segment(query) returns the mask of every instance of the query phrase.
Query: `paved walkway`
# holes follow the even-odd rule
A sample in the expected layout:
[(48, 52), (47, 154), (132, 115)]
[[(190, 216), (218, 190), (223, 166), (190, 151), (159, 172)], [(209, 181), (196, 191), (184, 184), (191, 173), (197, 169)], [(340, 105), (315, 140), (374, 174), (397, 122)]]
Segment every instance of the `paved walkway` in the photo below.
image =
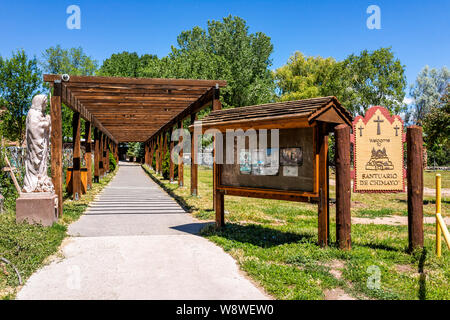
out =
[(121, 162), (117, 175), (92, 204), (85, 214), (68, 228), (70, 236), (63, 243), (61, 250), (63, 257), (54, 261), (35, 273), (17, 295), (17, 299), (268, 299), (265, 295), (248, 280), (239, 270), (234, 260), (219, 247), (195, 234), (205, 225), (196, 221), (146, 175), (140, 166)]

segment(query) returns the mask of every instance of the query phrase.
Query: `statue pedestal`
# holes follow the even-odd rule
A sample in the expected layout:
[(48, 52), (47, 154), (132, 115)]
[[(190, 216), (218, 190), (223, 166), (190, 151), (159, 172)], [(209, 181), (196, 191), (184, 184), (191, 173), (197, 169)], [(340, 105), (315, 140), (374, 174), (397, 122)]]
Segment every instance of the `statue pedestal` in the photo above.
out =
[(50, 226), (58, 220), (58, 198), (56, 194), (47, 192), (37, 192), (33, 193), (22, 193), (16, 201), (16, 222), (21, 222), (25, 221), (31, 224), (40, 224), (44, 226)]

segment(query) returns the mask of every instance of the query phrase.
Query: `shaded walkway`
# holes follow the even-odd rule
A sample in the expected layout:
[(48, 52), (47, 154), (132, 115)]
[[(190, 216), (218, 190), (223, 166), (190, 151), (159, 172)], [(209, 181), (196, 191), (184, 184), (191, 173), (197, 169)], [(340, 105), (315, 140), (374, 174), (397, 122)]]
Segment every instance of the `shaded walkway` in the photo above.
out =
[(117, 175), (92, 204), (83, 216), (69, 227), (70, 237), (65, 240), (61, 249), (64, 258), (54, 261), (34, 274), (17, 296), (18, 299), (266, 299), (265, 295), (240, 273), (235, 261), (219, 247), (196, 234), (204, 225), (185, 213), (182, 208), (150, 179), (139, 166), (122, 162)]

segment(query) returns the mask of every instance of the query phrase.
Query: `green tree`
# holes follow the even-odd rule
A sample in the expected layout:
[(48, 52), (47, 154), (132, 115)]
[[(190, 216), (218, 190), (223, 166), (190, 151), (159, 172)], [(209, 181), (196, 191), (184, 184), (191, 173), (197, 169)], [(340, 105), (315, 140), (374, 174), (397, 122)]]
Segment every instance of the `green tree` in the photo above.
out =
[(283, 101), (303, 99), (329, 95), (330, 94), (327, 90), (329, 86), (329, 82), (334, 81), (332, 77), (333, 71), (337, 64), (334, 58), (323, 58), (319, 56), (315, 57), (306, 57), (301, 52), (297, 52), (290, 57), (287, 64), (276, 70), (274, 74), (280, 93), (280, 99)]
[(338, 73), (343, 75), (341, 82), (336, 82), (332, 85), (338, 85), (335, 89), (343, 99), (344, 106), (348, 108), (353, 114), (363, 114), (370, 106), (379, 105), (386, 107), (391, 113), (398, 114), (404, 110), (403, 100), (405, 96), (406, 81), (405, 72), (405, 67), (401, 64), (400, 60), (395, 58), (391, 48), (381, 48), (371, 52), (364, 50), (358, 55), (352, 54), (343, 61), (339, 66)]
[[(426, 65), (420, 72), (417, 77), (415, 83), (410, 90), (410, 94), (414, 101), (411, 110), (409, 110), (413, 122), (417, 124), (421, 124), (429, 112), (434, 108), (440, 108), (443, 104), (443, 97), (446, 92), (450, 77), (450, 71), (445, 66), (439, 70), (435, 69), (436, 68), (431, 69)], [(435, 110), (435, 114), (440, 111)]]
[(436, 105), (432, 106), (423, 118), (423, 127), (425, 135), (425, 140), (430, 160), (439, 165), (448, 165), (450, 157), (450, 106), (449, 87), (447, 86), (446, 91)]
[(29, 59), (23, 49), (15, 51), (10, 59), (3, 59), (0, 55), (0, 104), (5, 106), (7, 111), (2, 113), (1, 118), (1, 127), (2, 135), (13, 141), (18, 141), (22, 144), (24, 139), (26, 116), (31, 104), (33, 96), (39, 93), (42, 85), (41, 75), (36, 58)]
[(397, 114), (404, 109), (403, 100), (405, 93), (406, 79), (404, 73), (404, 69), (399, 60), (395, 58), (390, 48), (383, 48), (370, 52), (364, 50), (359, 55), (351, 54), (344, 61), (336, 62), (333, 58), (307, 57), (298, 52), (290, 58), (286, 65), (276, 70), (275, 75), (281, 95), (280, 100), (290, 100), (333, 95), (354, 115), (363, 113), (372, 105), (383, 105), (393, 113)]
[(58, 45), (57, 46), (46, 49), (42, 55), (41, 65), (44, 71), (51, 74), (58, 74), (81, 75), (87, 76), (94, 75), (97, 69), (98, 65), (97, 61), (86, 55), (81, 47), (75, 48), (65, 49)]
[[(57, 46), (46, 49), (42, 55), (41, 65), (45, 73), (54, 74), (62, 74), (77, 75), (90, 76), (95, 74), (98, 65), (97, 61), (87, 55), (81, 47), (75, 48), (65, 49), (58, 45)], [(73, 111), (64, 104), (62, 106), (62, 123), (63, 139), (72, 138), (72, 125)], [(82, 122), (81, 128), (82, 134), (84, 131), (84, 126)]]
[(147, 54), (140, 56), (135, 52), (131, 53), (124, 51), (124, 52), (110, 55), (112, 56), (105, 60), (100, 68), (97, 73), (97, 75), (102, 76), (130, 77), (142, 77), (142, 70), (144, 69), (155, 60), (157, 61), (158, 59), (156, 55)]
[(273, 51), (273, 46), (268, 36), (261, 32), (249, 33), (248, 27), (243, 19), (229, 15), (221, 21), (207, 21), (207, 31), (197, 26), (190, 30), (182, 32), (177, 39), (178, 47), (172, 47), (171, 53), (166, 57), (152, 63), (143, 70), (144, 76), (151, 77), (189, 78), (198, 79), (220, 79), (227, 80), (228, 86), (221, 91), (221, 97), (224, 107), (235, 107), (263, 103), (273, 100), (275, 87), (272, 75), (269, 69), (272, 63), (270, 56)]

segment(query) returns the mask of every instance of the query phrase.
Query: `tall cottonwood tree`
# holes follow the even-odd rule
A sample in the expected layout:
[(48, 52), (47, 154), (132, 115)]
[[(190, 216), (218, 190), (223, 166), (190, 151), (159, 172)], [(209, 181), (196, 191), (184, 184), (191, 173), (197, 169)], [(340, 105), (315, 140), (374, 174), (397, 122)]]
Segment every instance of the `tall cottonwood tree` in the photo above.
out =
[(142, 70), (148, 66), (153, 60), (158, 60), (156, 55), (145, 54), (140, 56), (135, 52), (131, 52), (123, 51), (123, 52), (111, 55), (111, 57), (105, 60), (100, 68), (97, 72), (97, 75), (102, 76), (129, 77), (142, 77), (143, 75)]
[[(47, 49), (43, 52), (41, 61), (40, 63), (45, 73), (54, 74), (59, 74), (80, 75), (87, 76), (94, 75), (97, 69), (98, 65), (97, 61), (87, 55), (81, 47), (65, 49), (58, 45), (57, 46), (51, 47)], [(72, 135), (72, 123), (73, 111), (63, 104), (62, 107), (62, 123), (63, 139), (66, 140), (71, 139)], [(81, 127), (82, 134), (84, 131), (84, 124)]]
[(190, 30), (181, 32), (177, 39), (177, 47), (172, 47), (172, 51), (168, 56), (153, 62), (143, 69), (143, 76), (153, 77), (157, 76), (175, 78), (212, 79), (227, 80), (227, 86), (221, 90), (221, 99), (224, 107), (237, 107), (268, 102), (274, 99), (274, 91), (275, 87), (270, 68), (272, 61), (270, 57), (273, 51), (273, 46), (269, 37), (261, 32), (249, 33), (249, 28), (244, 19), (230, 15), (221, 21), (212, 20), (208, 21), (206, 30), (197, 26)]
[(26, 116), (31, 105), (33, 96), (40, 93), (42, 82), (41, 75), (36, 58), (29, 59), (24, 50), (22, 49), (13, 53), (11, 59), (5, 59), (0, 56), (0, 105), (2, 105), (7, 109), (1, 115), (1, 129), (3, 136), (12, 141), (19, 141), (21, 145), (25, 137), (25, 124)]
[(364, 50), (358, 55), (352, 54), (342, 61), (338, 62), (332, 58), (312, 57), (307, 57), (302, 54), (298, 53), (291, 57), (286, 65), (276, 70), (275, 75), (281, 96), (280, 100), (289, 100), (335, 95), (345, 107), (355, 115), (363, 113), (372, 105), (383, 105), (393, 113), (397, 114), (404, 110), (403, 99), (405, 95), (406, 79), (404, 73), (404, 67), (394, 56), (390, 48), (382, 48), (371, 52)]
[(413, 103), (409, 111), (411, 116), (411, 121), (417, 124), (421, 124), (429, 112), (434, 108), (439, 108), (443, 106), (443, 96), (449, 92), (447, 92), (450, 79), (450, 71), (445, 66), (440, 69), (436, 69), (434, 68), (430, 69), (429, 66), (425, 66), (418, 75), (414, 84), (410, 89), (410, 95), (413, 99)]

